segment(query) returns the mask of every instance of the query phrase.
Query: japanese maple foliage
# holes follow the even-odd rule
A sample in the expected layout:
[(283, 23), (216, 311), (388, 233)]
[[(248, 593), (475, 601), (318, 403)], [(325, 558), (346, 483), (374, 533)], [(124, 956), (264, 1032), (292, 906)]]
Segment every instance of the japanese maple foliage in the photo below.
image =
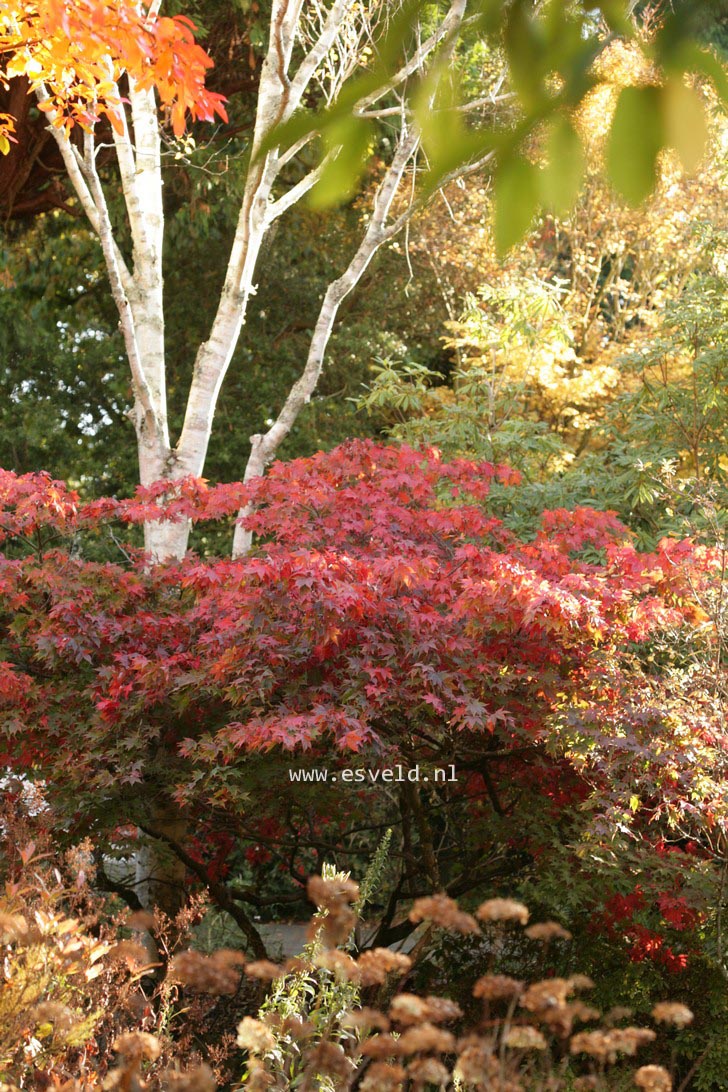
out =
[[(275, 464), (267, 476), (248, 485), (212, 486), (199, 480), (141, 488), (133, 499), (80, 503), (73, 491), (43, 475), (0, 474), (0, 597), (0, 727), (4, 763), (46, 780), (48, 796), (72, 831), (93, 829), (119, 843), (122, 824), (150, 825), (154, 801), (173, 800), (189, 823), (188, 862), (201, 862), (205, 843), (220, 876), (219, 846), (233, 834), (264, 860), (285, 858), (323, 840), (341, 843), (347, 823), (337, 813), (372, 815), (372, 792), (351, 790), (344, 804), (333, 786), (290, 784), (287, 767), (302, 762), (322, 767), (457, 767), (457, 786), (397, 786), (404, 812), (429, 799), (435, 809), (415, 822), (425, 882), (474, 884), (490, 874), (467, 862), (488, 862), (495, 837), (506, 856), (532, 859), (538, 848), (537, 817), (558, 824), (565, 807), (587, 799), (605, 817), (618, 794), (635, 793), (634, 829), (711, 799), (711, 825), (724, 822), (714, 771), (723, 740), (703, 709), (674, 728), (673, 710), (641, 702), (656, 674), (645, 666), (656, 633), (696, 630), (696, 590), (712, 578), (712, 557), (687, 543), (664, 542), (654, 554), (640, 554), (615, 516), (585, 509), (544, 513), (542, 531), (526, 543), (488, 513), (488, 489), (494, 479), (517, 489), (518, 476), (506, 467), (442, 460), (438, 453), (357, 441), (311, 458)], [(188, 555), (182, 562), (152, 566), (138, 549), (101, 557), (124, 533), (119, 526), (156, 518), (220, 521), (248, 503), (257, 546), (238, 561)], [(418, 887), (411, 855), (403, 891)], [(290, 818), (304, 799), (307, 825)], [(700, 799), (689, 789), (699, 775), (703, 780)], [(455, 830), (442, 818), (457, 811)], [(672, 745), (681, 732), (690, 748)]]

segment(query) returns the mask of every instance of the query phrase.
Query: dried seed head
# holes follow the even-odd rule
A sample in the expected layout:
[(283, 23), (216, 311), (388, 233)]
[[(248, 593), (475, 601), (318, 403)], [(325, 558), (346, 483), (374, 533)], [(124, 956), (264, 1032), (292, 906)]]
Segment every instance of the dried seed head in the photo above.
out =
[(546, 1049), (547, 1044), (546, 1040), (539, 1030), (528, 1025), (522, 1026), (514, 1026), (510, 1028), (503, 1040), (505, 1046), (513, 1048), (529, 1050), (532, 1049), (541, 1050)]
[(463, 1084), (489, 1087), (499, 1072), (500, 1068), (499, 1060), (485, 1042), (475, 1037), (469, 1037), (458, 1045), (460, 1051), (453, 1075)]
[(341, 1020), (342, 1026), (368, 1030), (374, 1029), (382, 1031), (388, 1031), (390, 1027), (390, 1021), (383, 1013), (376, 1009), (368, 1007), (363, 1007), (360, 1009), (349, 1012), (344, 1015)]
[(548, 922), (536, 923), (525, 929), (525, 935), (530, 939), (544, 943), (548, 943), (555, 939), (572, 940), (572, 934), (558, 923), (553, 921), (546, 921)]
[(421, 1089), (428, 1085), (442, 1086), (449, 1082), (450, 1076), (448, 1069), (437, 1059), (426, 1057), (416, 1059), (409, 1063), (407, 1072), (416, 1089)]
[(437, 894), (432, 896), (416, 899), (409, 915), (409, 919), (415, 923), (428, 920), (447, 930), (460, 933), (466, 935), (478, 932), (477, 922), (471, 915), (460, 910), (456, 901), (443, 894)]
[(283, 967), (268, 960), (259, 960), (248, 963), (245, 967), (245, 975), (264, 981), (272, 981), (281, 976), (285, 972)]
[(242, 953), (230, 950), (221, 950), (208, 955), (192, 950), (188, 950), (177, 954), (171, 961), (168, 974), (169, 979), (199, 991), (219, 996), (234, 994), (239, 987), (242, 968), (246, 961)]
[(163, 1075), (163, 1087), (170, 1092), (214, 1092), (216, 1085), (212, 1070), (205, 1063), (194, 1068), (181, 1072), (167, 1070)]
[(683, 1028), (692, 1023), (694, 1017), (692, 1011), (685, 1005), (675, 1002), (658, 1002), (652, 1010), (652, 1016), (656, 1021), (671, 1024), (679, 1028)]
[(112, 1044), (112, 1049), (121, 1054), (129, 1061), (137, 1061), (143, 1058), (150, 1061), (156, 1060), (161, 1055), (161, 1046), (159, 1041), (154, 1035), (139, 1031), (122, 1034)]
[(380, 985), (385, 982), (388, 974), (393, 973), (401, 975), (411, 968), (411, 961), (409, 957), (403, 954), (394, 952), (386, 948), (375, 948), (364, 952), (358, 957), (357, 964), (363, 986)]
[(443, 1030), (430, 1023), (424, 1023), (418, 1026), (408, 1028), (397, 1041), (397, 1053), (404, 1055), (420, 1053), (444, 1053), (454, 1050), (455, 1040), (451, 1033)]
[(339, 981), (359, 982), (360, 970), (355, 961), (346, 953), (334, 949), (330, 949), (317, 954), (314, 960), (315, 966), (332, 972)]
[(472, 992), (474, 997), (486, 1000), (511, 1000), (522, 992), (524, 987), (524, 982), (503, 975), (484, 975), (475, 982)]
[(320, 876), (313, 876), (307, 882), (307, 892), (309, 900), (319, 907), (331, 910), (334, 906), (356, 902), (359, 896), (359, 887), (353, 880), (341, 878), (333, 879), (325, 879)]
[(382, 1062), (375, 1062), (369, 1068), (360, 1085), (361, 1092), (400, 1092), (407, 1075), (403, 1067), (399, 1065), (395, 1065)]
[(646, 1090), (646, 1092), (671, 1092), (673, 1086), (671, 1077), (667, 1070), (663, 1067), (658, 1065), (648, 1065), (639, 1068), (634, 1075), (634, 1082), (638, 1087)]
[(237, 1026), (237, 1045), (253, 1054), (260, 1055), (274, 1049), (276, 1045), (275, 1037), (269, 1028), (262, 1022), (251, 1017), (245, 1017)]
[(528, 922), (529, 914), (528, 908), (523, 904), (514, 900), (508, 899), (495, 898), (486, 901), (480, 905), (476, 912), (476, 917), (482, 922), (512, 922), (524, 925)]
[(570, 981), (560, 978), (552, 978), (543, 980), (529, 985), (520, 1001), (521, 1005), (530, 1011), (540, 1015), (555, 1008), (562, 1007), (566, 1004), (566, 999), (571, 989)]
[(28, 922), (19, 914), (12, 914), (0, 911), (0, 942), (5, 943), (13, 943), (26, 937), (28, 933)]

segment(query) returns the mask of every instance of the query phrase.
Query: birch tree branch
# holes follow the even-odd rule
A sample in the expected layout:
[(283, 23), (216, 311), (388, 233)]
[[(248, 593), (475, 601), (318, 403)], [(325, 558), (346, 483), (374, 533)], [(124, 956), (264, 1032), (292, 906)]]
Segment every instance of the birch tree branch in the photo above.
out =
[(329, 12), (319, 37), (300, 64), (290, 84), (286, 113), (286, 117), (290, 116), (300, 103), (303, 95), (317, 69), (332, 47), (340, 31), (342, 20), (348, 8), (352, 6), (352, 0), (336, 0)]
[(326, 167), (336, 155), (331, 151), (321, 162), (318, 166), (309, 172), (285, 193), (275, 201), (268, 205), (266, 215), (266, 224), (270, 224), (303, 198), (314, 186), (323, 173)]
[[(326, 351), (340, 306), (344, 300), (357, 285), (378, 249), (391, 235), (387, 222), (393, 201), (408, 163), (416, 152), (419, 142), (419, 133), (414, 129), (402, 130), (399, 146), (378, 188), (368, 226), (360, 244), (344, 273), (330, 284), (325, 294), (313, 334), (304, 370), (292, 387), (276, 420), (266, 433), (251, 436), (251, 452), (245, 471), (244, 482), (263, 474), (303, 408), (310, 400), (318, 382), (323, 366)], [(239, 513), (234, 536), (232, 553), (233, 559), (242, 556), (250, 549), (252, 535), (242, 524), (249, 510), (244, 509)]]
[[(49, 122), (48, 128), (57, 144), (69, 177), (82, 208), (94, 232), (101, 238), (101, 216), (84, 176), (83, 159), (73, 145), (64, 131), (52, 123), (59, 117), (55, 111), (47, 111)], [(113, 247), (115, 264), (125, 292), (131, 288), (132, 279), (123, 257), (114, 240)], [(50, 97), (43, 88), (39, 87), (36, 91), (36, 96), (41, 103), (47, 103)]]

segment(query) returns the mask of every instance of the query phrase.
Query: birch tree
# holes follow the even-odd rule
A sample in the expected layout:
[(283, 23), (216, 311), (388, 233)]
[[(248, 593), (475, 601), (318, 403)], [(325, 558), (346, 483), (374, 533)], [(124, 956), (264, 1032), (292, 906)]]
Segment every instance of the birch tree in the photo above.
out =
[[(219, 393), (242, 331), (256, 284), (256, 272), (265, 238), (277, 220), (310, 192), (342, 155), (343, 143), (330, 142), (324, 158), (288, 189), (281, 183), (282, 170), (319, 136), (314, 127), (287, 147), (273, 139), (311, 99), (331, 109), (369, 58), (375, 56), (401, 6), (388, 0), (274, 0), (260, 81), (246, 179), (222, 291), (207, 339), (197, 348), (181, 433), (170, 435), (165, 378), (163, 148), (159, 90), (109, 58), (107, 82), (98, 98), (113, 104), (112, 128), (116, 177), (122, 193), (132, 253), (125, 259), (112, 222), (107, 188), (115, 184), (99, 167), (99, 154), (106, 135), (99, 110), (87, 110), (82, 141), (75, 139), (58, 98), (43, 79), (34, 80), (39, 106), (44, 109), (78, 201), (100, 242), (130, 371), (133, 396), (131, 416), (135, 429), (141, 485), (203, 475)], [(408, 98), (413, 82), (428, 79), (427, 92), (433, 101), (462, 33), (469, 0), (451, 0), (424, 29), (415, 19), (410, 26), (396, 66), (384, 83), (352, 102), (352, 114), (388, 126), (390, 154), (382, 166), (358, 247), (325, 292), (302, 371), (268, 429), (251, 437), (250, 457), (240, 476), (246, 481), (263, 473), (316, 388), (341, 303), (354, 290), (379, 249), (403, 228), (415, 208), (413, 179), (422, 165), (421, 132)], [(154, 562), (183, 557), (187, 547), (189, 524), (158, 521), (145, 525), (145, 545)], [(239, 524), (233, 544), (234, 557), (245, 551), (250, 539)], [(154, 0), (145, 15), (149, 28), (161, 17), (161, 0)], [(474, 161), (460, 166), (460, 170), (473, 169)]]

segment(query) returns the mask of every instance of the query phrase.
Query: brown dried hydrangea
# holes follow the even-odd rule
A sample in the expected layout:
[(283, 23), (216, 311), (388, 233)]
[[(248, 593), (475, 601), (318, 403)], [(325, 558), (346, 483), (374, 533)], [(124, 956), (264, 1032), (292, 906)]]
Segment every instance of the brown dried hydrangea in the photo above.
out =
[(432, 1052), (433, 1053), (446, 1053), (455, 1049), (455, 1040), (452, 1034), (430, 1023), (426, 1022), (418, 1026), (408, 1028), (396, 1042), (397, 1046), (396, 1053), (403, 1055)]
[(314, 963), (316, 967), (328, 970), (340, 981), (358, 982), (360, 978), (360, 969), (352, 957), (345, 953), (334, 949), (329, 949), (315, 955)]
[(320, 876), (313, 876), (307, 882), (307, 893), (309, 900), (321, 909), (331, 910), (335, 907), (344, 904), (356, 902), (359, 896), (359, 887), (353, 880), (343, 878), (325, 879)]
[(458, 1043), (459, 1054), (453, 1075), (463, 1084), (489, 1087), (499, 1071), (500, 1065), (498, 1058), (494, 1056), (489, 1045), (476, 1036), (468, 1036)]
[(62, 1035), (71, 1031), (77, 1023), (77, 1017), (68, 1006), (58, 1002), (46, 1001), (38, 1004), (31, 1009), (29, 1015), (37, 1025), (48, 1024), (53, 1025), (54, 1033)]
[(558, 923), (553, 921), (546, 921), (548, 922), (536, 923), (525, 929), (525, 935), (530, 939), (544, 943), (548, 943), (555, 939), (572, 940), (572, 934)]
[(125, 1057), (128, 1061), (137, 1062), (143, 1058), (149, 1061), (154, 1061), (161, 1055), (161, 1044), (155, 1035), (141, 1031), (124, 1033), (113, 1042), (112, 1049)]
[(521, 1006), (538, 1015), (542, 1015), (552, 1009), (565, 1006), (567, 998), (572, 988), (570, 981), (557, 977), (530, 984), (520, 1000)]
[(495, 1000), (511, 1000), (520, 995), (524, 988), (523, 982), (504, 975), (485, 975), (478, 979), (474, 984), (472, 992), (474, 997), (490, 1001)]
[(412, 1025), (427, 1021), (431, 1023), (449, 1022), (462, 1016), (462, 1009), (454, 1002), (446, 998), (430, 997), (422, 998), (416, 995), (408, 993), (401, 993), (394, 998), (390, 1007), (389, 1014), (392, 1020), (401, 1025)]
[(629, 1027), (604, 1030), (598, 1030), (578, 1033), (572, 1037), (570, 1045), (571, 1053), (585, 1053), (612, 1063), (620, 1053), (633, 1056), (640, 1047), (652, 1041), (656, 1038), (655, 1032), (644, 1028)]
[(173, 1070), (168, 1070), (163, 1073), (163, 1086), (167, 1092), (215, 1092), (216, 1084), (212, 1070), (205, 1063), (193, 1068), (182, 1072)]
[(123, 940), (112, 946), (108, 953), (108, 957), (110, 961), (119, 962), (125, 962), (130, 970), (135, 970), (140, 967), (148, 965), (150, 961), (149, 952), (140, 944), (131, 940)]
[(510, 1027), (503, 1039), (504, 1045), (508, 1047), (527, 1050), (534, 1049), (541, 1050), (546, 1049), (547, 1045), (546, 1039), (539, 1030), (528, 1025)]
[(674, 1002), (659, 1002), (654, 1007), (652, 1011), (652, 1015), (655, 1021), (674, 1025), (679, 1028), (683, 1028), (692, 1023), (694, 1017), (692, 1011), (686, 1006), (680, 1003)]
[(429, 1057), (415, 1059), (408, 1064), (407, 1073), (415, 1088), (420, 1090), (428, 1085), (444, 1086), (449, 1081), (450, 1075), (448, 1069), (437, 1059)]
[(0, 941), (4, 943), (11, 943), (22, 939), (28, 934), (28, 924), (21, 914), (12, 914), (0, 911)]
[(476, 917), (482, 922), (513, 922), (523, 925), (527, 924), (529, 916), (528, 908), (523, 904), (515, 900), (498, 898), (487, 900), (479, 906), (476, 912)]
[(368, 1069), (359, 1086), (362, 1092), (399, 1092), (406, 1080), (407, 1074), (402, 1066), (379, 1062), (375, 1062)]
[(360, 955), (357, 961), (362, 986), (380, 985), (385, 982), (388, 974), (393, 973), (401, 975), (410, 969), (411, 961), (409, 957), (401, 953), (394, 952), (386, 948), (375, 948), (364, 952)]
[(638, 1087), (646, 1090), (646, 1092), (671, 1092), (673, 1085), (671, 1076), (664, 1067), (657, 1065), (648, 1065), (639, 1068), (634, 1074), (634, 1082)]
[(307, 937), (309, 941), (317, 939), (327, 946), (332, 947), (345, 943), (351, 934), (357, 922), (357, 916), (349, 906), (340, 903), (335, 904), (312, 919), (307, 932)]
[(345, 1014), (340, 1021), (342, 1026), (355, 1028), (365, 1030), (373, 1030), (388, 1031), (390, 1027), (390, 1021), (384, 1014), (377, 1009), (366, 1007), (362, 1008)]
[[(351, 1075), (353, 1064), (339, 1044), (322, 1039), (307, 1055), (306, 1071), (315, 1078), (319, 1074), (325, 1074), (332, 1077), (339, 1077), (345, 1080)], [(320, 1087), (317, 1083), (316, 1088)]]
[(220, 996), (234, 994), (239, 987), (242, 968), (245, 964), (245, 958), (242, 953), (230, 950), (221, 950), (208, 955), (192, 950), (188, 950), (177, 954), (171, 961), (168, 974), (169, 979), (202, 992)]
[(409, 915), (409, 920), (415, 923), (427, 920), (447, 930), (460, 933), (466, 935), (478, 932), (478, 924), (471, 915), (460, 910), (456, 901), (443, 894), (437, 894), (432, 896), (416, 899)]
[(269, 960), (258, 960), (248, 963), (245, 967), (245, 975), (264, 981), (272, 981), (281, 976), (285, 972), (283, 967)]
[(253, 1054), (260, 1055), (274, 1049), (276, 1045), (276, 1039), (268, 1026), (259, 1020), (246, 1016), (237, 1026), (237, 1045)]

